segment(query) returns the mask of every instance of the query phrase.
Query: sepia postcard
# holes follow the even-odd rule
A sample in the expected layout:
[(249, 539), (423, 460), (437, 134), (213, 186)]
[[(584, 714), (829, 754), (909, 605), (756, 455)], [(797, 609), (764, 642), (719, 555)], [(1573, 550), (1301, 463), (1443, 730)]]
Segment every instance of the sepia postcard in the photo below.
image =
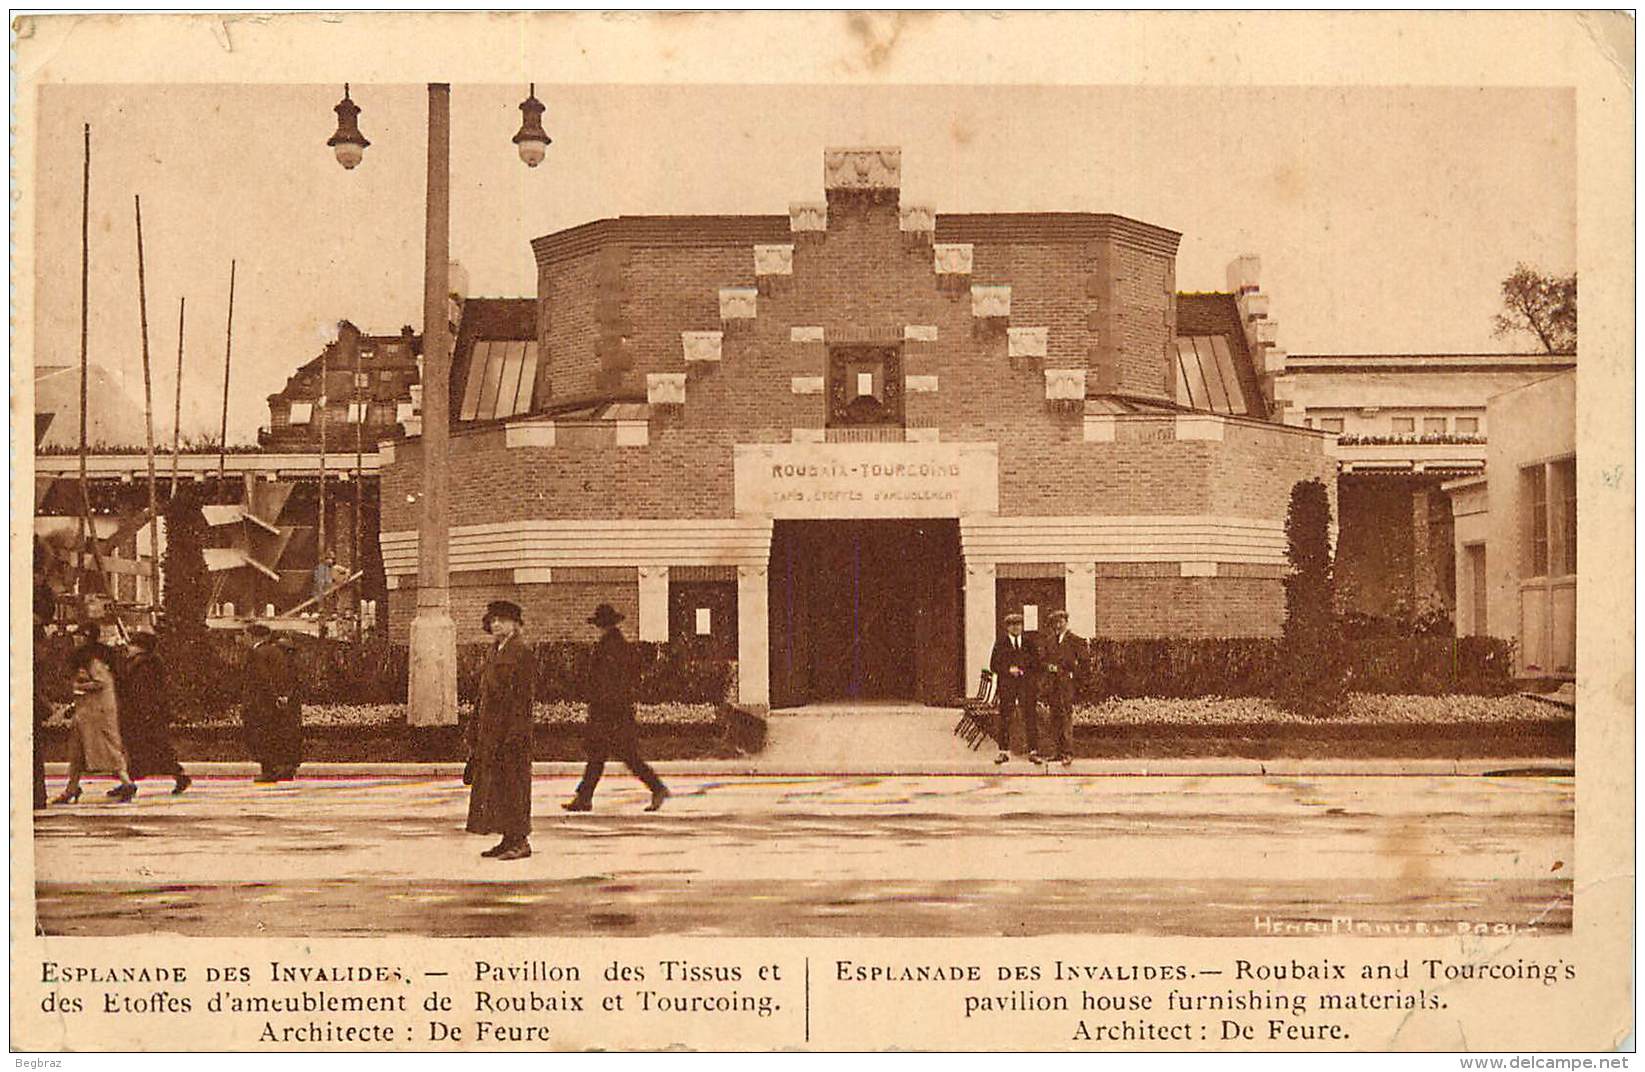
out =
[(1619, 12), (372, 13), (13, 16), (10, 1041), (14, 1053), (536, 1051), (1584, 1052), (1617, 1069), (1634, 1046), (1634, 19)]

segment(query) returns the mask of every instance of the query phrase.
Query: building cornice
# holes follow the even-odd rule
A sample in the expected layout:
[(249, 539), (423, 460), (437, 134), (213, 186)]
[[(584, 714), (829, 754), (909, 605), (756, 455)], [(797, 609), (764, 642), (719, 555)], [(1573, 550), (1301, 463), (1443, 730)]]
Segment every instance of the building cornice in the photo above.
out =
[(1286, 373), (1356, 373), (1393, 371), (1410, 373), (1467, 371), (1472, 372), (1543, 370), (1551, 373), (1576, 368), (1576, 356), (1570, 354), (1475, 353), (1414, 354), (1289, 354), (1286, 359)]
[(1118, 215), (1103, 213), (982, 213), (978, 214), (939, 214), (936, 221), (935, 242), (1013, 244), (1106, 241), (1166, 256), (1175, 256), (1182, 236), (1178, 232)]
[[(793, 239), (788, 215), (623, 216), (598, 220), (533, 239), (531, 245), (539, 268), (592, 252), (605, 245), (620, 244), (654, 247), (733, 247), (761, 244), (784, 244)], [(1106, 241), (1165, 256), (1175, 256), (1182, 234), (1118, 215), (1089, 213), (982, 213), (936, 215), (935, 242), (949, 243), (1016, 244)]]

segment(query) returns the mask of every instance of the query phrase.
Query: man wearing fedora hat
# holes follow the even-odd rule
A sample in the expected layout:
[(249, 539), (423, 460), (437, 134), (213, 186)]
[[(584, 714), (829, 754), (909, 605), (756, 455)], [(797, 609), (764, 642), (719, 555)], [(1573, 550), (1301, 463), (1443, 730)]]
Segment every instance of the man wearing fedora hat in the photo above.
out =
[(609, 604), (601, 603), (587, 621), (603, 631), (593, 650), (588, 675), (588, 721), (584, 731), (588, 762), (573, 799), (561, 806), (571, 812), (591, 811), (594, 792), (608, 758), (620, 759), (652, 792), (647, 811), (658, 811), (670, 793), (655, 772), (639, 755), (634, 696), (634, 687), (639, 670), (633, 651), (618, 626), (624, 617)]
[(489, 603), (481, 625), (496, 641), (488, 652), (473, 716), (468, 723), (469, 762), (464, 778), (472, 783), (467, 829), (472, 833), (500, 833), (502, 841), (480, 855), (501, 860), (517, 860), (531, 856), (529, 840), (531, 799), (532, 711), (535, 661), (521, 634), (523, 614), (517, 603), (501, 600)]
[(1040, 643), (1041, 689), (1047, 700), (1056, 748), (1055, 757), (1065, 766), (1072, 764), (1071, 737), (1071, 711), (1075, 686), (1086, 661), (1086, 641), (1068, 630), (1068, 612), (1057, 608), (1048, 615), (1050, 638)]
[(1023, 634), (1024, 619), (1022, 614), (1014, 612), (1005, 617), (1006, 632), (997, 641), (991, 654), (990, 667), (996, 681), (997, 709), (996, 737), (999, 751), (994, 763), (1003, 764), (1009, 761), (1011, 718), (1013, 707), (1019, 712), (1025, 728), (1030, 761), (1037, 765), (1042, 762), (1038, 749), (1038, 726), (1035, 676), (1038, 669), (1038, 658), (1034, 642)]
[(268, 626), (260, 622), (251, 622), (241, 633), (242, 643), (249, 647), (244, 666), (245, 677), (242, 716), (248, 751), (260, 767), (260, 773), (252, 780), (261, 784), (293, 779), (300, 764), (302, 751), (302, 709), (295, 652), (284, 636), (277, 637)]

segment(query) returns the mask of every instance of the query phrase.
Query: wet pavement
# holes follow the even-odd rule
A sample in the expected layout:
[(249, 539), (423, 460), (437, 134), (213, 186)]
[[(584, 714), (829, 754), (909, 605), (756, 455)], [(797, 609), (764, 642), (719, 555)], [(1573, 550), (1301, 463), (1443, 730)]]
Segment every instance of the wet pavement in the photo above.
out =
[(37, 924), (44, 933), (83, 935), (172, 932), (188, 935), (783, 935), (1304, 934), (1324, 923), (1387, 934), (1496, 925), (1557, 935), (1571, 929), (1574, 780), (1568, 777), (1321, 776), (1100, 776), (1075, 773), (804, 777), (665, 774), (676, 794), (660, 814), (642, 812), (648, 794), (632, 778), (607, 776), (591, 815), (565, 815), (558, 806), (574, 784), (569, 776), (535, 778), (533, 857), (506, 864), (478, 857), (495, 840), (462, 831), (468, 790), (448, 777), (319, 777), (271, 786), (205, 777), (180, 798), (153, 781), (132, 805), (108, 803), (91, 780), (81, 803), (36, 813)]

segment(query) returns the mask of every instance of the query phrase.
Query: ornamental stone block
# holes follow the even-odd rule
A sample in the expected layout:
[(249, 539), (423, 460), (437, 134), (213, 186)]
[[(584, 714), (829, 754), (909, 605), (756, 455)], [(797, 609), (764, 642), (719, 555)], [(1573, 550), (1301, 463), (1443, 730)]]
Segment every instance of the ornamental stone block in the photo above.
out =
[(934, 271), (940, 275), (970, 275), (973, 269), (974, 247), (971, 243), (942, 243), (933, 245)]
[(973, 317), (980, 319), (1002, 319), (1010, 317), (1011, 286), (983, 286), (973, 285), (971, 289)]
[(617, 426), (615, 435), (616, 445), (620, 447), (629, 447), (646, 446), (649, 442), (649, 423), (645, 420), (620, 420), (615, 422)]
[(938, 338), (938, 330), (936, 325), (905, 325), (903, 336), (905, 341), (913, 341), (935, 343)]
[(647, 403), (655, 405), (660, 404), (683, 405), (685, 401), (686, 377), (684, 373), (652, 373), (647, 375)]
[(935, 221), (935, 210), (929, 206), (921, 205), (911, 205), (900, 208), (900, 229), (907, 233), (934, 233)]
[(812, 232), (816, 233), (827, 232), (827, 208), (825, 203), (791, 203), (789, 210), (791, 232), (800, 233)]
[(866, 191), (895, 190), (900, 188), (901, 149), (896, 147), (829, 149), (824, 152), (824, 187), (828, 191), (843, 190)]
[(721, 319), (727, 321), (731, 320), (754, 319), (757, 312), (757, 287), (722, 287), (718, 292)]
[(822, 326), (795, 326), (790, 328), (790, 337), (792, 343), (820, 343), (824, 341), (824, 330)]
[(821, 395), (824, 391), (824, 376), (797, 376), (791, 378), (791, 392), (796, 395)]
[(755, 272), (757, 276), (792, 275), (794, 245), (754, 245)]
[(1116, 437), (1116, 419), (1113, 415), (1101, 414), (1088, 414), (1084, 417), (1083, 428), (1083, 437), (1085, 442), (1114, 442)]
[(1008, 329), (1008, 355), (1013, 358), (1046, 358), (1048, 351), (1048, 327), (1013, 327)]
[(683, 331), (681, 336), (684, 358), (688, 363), (697, 362), (719, 362), (722, 358), (723, 332), (715, 331)]
[(1045, 369), (1046, 399), (1052, 401), (1069, 401), (1084, 400), (1086, 393), (1086, 369)]

